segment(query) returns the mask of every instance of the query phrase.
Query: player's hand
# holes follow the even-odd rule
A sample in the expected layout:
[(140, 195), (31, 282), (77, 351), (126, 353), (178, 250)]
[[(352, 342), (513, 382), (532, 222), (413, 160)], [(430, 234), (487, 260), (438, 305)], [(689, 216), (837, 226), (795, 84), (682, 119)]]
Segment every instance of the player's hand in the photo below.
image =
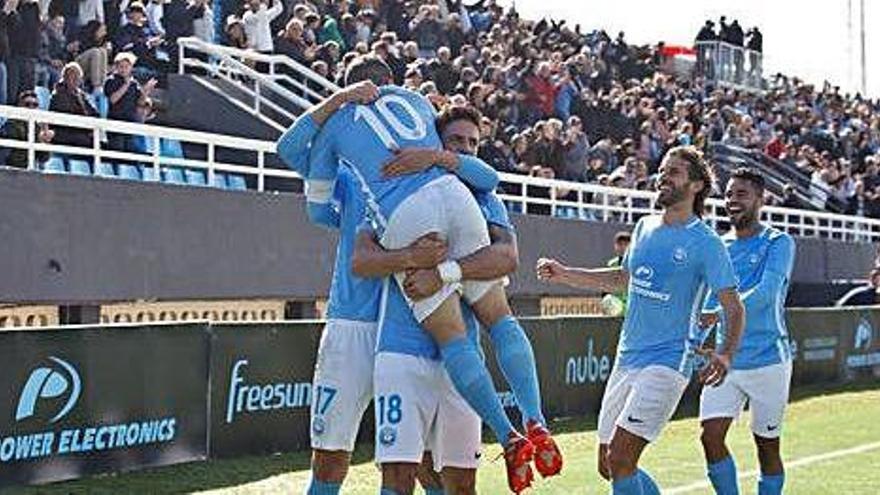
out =
[(730, 368), (730, 356), (721, 353), (717, 353), (714, 349), (700, 348), (695, 352), (706, 359), (707, 364), (700, 369), (698, 373), (699, 380), (703, 385), (710, 386), (717, 386), (723, 383)]
[(448, 247), (445, 241), (436, 233), (429, 233), (419, 238), (407, 248), (409, 253), (410, 261), (410, 268), (415, 269), (421, 269), (434, 268), (447, 259)]
[(559, 282), (565, 271), (565, 267), (558, 261), (554, 259), (544, 258), (539, 258), (536, 267), (536, 273), (538, 280), (546, 282)]
[(414, 301), (419, 301), (428, 297), (438, 292), (443, 287), (443, 282), (437, 269), (435, 268), (429, 268), (408, 272), (403, 285), (404, 290), (407, 296)]
[(405, 149), (395, 150), (395, 154), (393, 158), (384, 165), (382, 171), (384, 177), (392, 177), (419, 172), (427, 169), (434, 165), (439, 165), (447, 167), (448, 157), (443, 153), (431, 148), (403, 148)]
[(379, 96), (379, 89), (372, 81), (366, 80), (352, 85), (344, 89), (342, 92), (344, 102), (360, 104), (369, 104), (376, 100)]
[(702, 329), (710, 328), (716, 325), (720, 320), (719, 315), (715, 312), (703, 312), (701, 315), (699, 324)]

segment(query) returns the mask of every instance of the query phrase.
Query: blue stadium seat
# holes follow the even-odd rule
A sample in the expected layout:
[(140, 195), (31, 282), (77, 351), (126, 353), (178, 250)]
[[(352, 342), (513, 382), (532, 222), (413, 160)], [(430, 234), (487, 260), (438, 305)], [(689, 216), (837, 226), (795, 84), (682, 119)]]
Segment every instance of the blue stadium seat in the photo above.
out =
[(91, 165), (87, 161), (80, 159), (71, 159), (68, 161), (69, 169), (69, 173), (75, 175), (92, 175)]
[(175, 167), (164, 167), (161, 169), (162, 175), (162, 181), (166, 183), (173, 184), (179, 184), (181, 185), (186, 184), (183, 171), (182, 169)]
[(241, 191), (247, 190), (247, 184), (244, 176), (231, 174), (227, 176), (227, 185), (228, 189), (232, 190)]
[(181, 142), (177, 140), (173, 139), (168, 139), (162, 138), (160, 141), (160, 155), (165, 157), (174, 158), (184, 158), (184, 155)]
[(115, 166), (111, 163), (103, 161), (95, 165), (95, 175), (103, 177), (116, 177)]
[(210, 186), (222, 189), (227, 189), (227, 179), (225, 174), (219, 172), (215, 172), (214, 177)]
[(51, 95), (51, 91), (47, 88), (42, 86), (38, 86), (34, 88), (39, 104), (39, 109), (44, 110), (48, 110), (50, 105)]
[(57, 156), (52, 156), (44, 163), (42, 168), (45, 173), (66, 173), (66, 169), (65, 164), (63, 159)]
[(185, 176), (185, 181), (188, 185), (197, 186), (208, 186), (207, 182), (206, 177), (204, 172), (200, 170), (187, 169), (186, 168), (184, 172)]
[(138, 167), (143, 181), (158, 181), (159, 179), (157, 176), (155, 167), (141, 165)]
[(119, 164), (117, 167), (118, 177), (124, 179), (137, 181), (141, 180), (141, 174), (137, 166), (129, 164)]
[(145, 154), (152, 154), (152, 148), (153, 140), (144, 136), (138, 135), (131, 135), (131, 141), (134, 152)]

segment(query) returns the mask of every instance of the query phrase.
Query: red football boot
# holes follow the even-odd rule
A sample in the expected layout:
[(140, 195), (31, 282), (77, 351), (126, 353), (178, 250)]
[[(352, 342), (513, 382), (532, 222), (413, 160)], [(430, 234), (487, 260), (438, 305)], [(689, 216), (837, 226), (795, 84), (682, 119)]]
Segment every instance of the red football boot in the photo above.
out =
[(511, 433), (508, 443), (504, 450), (504, 456), (506, 465), (508, 484), (509, 488), (513, 493), (518, 494), (530, 487), (534, 477), (532, 469), (530, 464), (534, 456), (535, 448), (527, 438), (522, 436), (517, 433)]
[(548, 429), (535, 421), (530, 421), (527, 426), (527, 437), (534, 447), (534, 461), (535, 467), (540, 474), (545, 478), (559, 474), (563, 466), (563, 460), (562, 455), (556, 443), (553, 439)]

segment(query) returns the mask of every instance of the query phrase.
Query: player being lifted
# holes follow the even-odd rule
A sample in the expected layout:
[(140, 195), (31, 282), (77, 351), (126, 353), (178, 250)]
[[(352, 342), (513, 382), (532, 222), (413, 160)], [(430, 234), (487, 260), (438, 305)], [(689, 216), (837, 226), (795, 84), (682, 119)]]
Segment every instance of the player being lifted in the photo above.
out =
[[(329, 118), (311, 147), (307, 178), (308, 211), (321, 211), (321, 206), (330, 203), (340, 161), (348, 166), (364, 193), (366, 205), (377, 225), (383, 247), (401, 250), (431, 231), (445, 236), (452, 260), (469, 255), (489, 243), (487, 229), (479, 208), (467, 188), (439, 167), (387, 181), (380, 169), (402, 145), (439, 149), (439, 139), (434, 128), (432, 107), (422, 96), (400, 88), (386, 86), (381, 89), (378, 99), (370, 105), (345, 105)], [(561, 455), (543, 423), (533, 355), (529, 344), (517, 322), (504, 312), (506, 305), (503, 289), (497, 281), (461, 281), (461, 269), (456, 261), (447, 261), (439, 266), (444, 284), (440, 292), (423, 300), (410, 302), (416, 317), (440, 345), (443, 362), (457, 390), (491, 427), (504, 447), (510, 487), (516, 491), (527, 485), (531, 477), (530, 460), (537, 449), (537, 466), (543, 475), (557, 474), (562, 464)], [(502, 354), (513, 361), (500, 363), (521, 406), (526, 411), (529, 439), (522, 436), (511, 425), (494, 391), (490, 377), (476, 347), (466, 339), (459, 304), (458, 289), (464, 293), (482, 323), (489, 328), (504, 327), (509, 336), (505, 344), (514, 351)], [(370, 80), (383, 84), (391, 81), (390, 69), (376, 57), (364, 57), (351, 65), (346, 79), (348, 83)], [(405, 273), (396, 275), (401, 283)]]
[[(439, 359), (440, 353), (436, 343), (422, 330), (409, 309), (403, 293), (397, 283), (386, 284), (375, 365), (376, 443), (376, 462), (381, 465), (383, 493), (411, 494), (417, 474), (423, 486), (442, 486), (439, 493), (474, 494), (480, 448), (480, 419), (455, 390)], [(461, 260), (463, 279), (494, 279), (508, 275), (515, 270), (518, 258), (515, 237), (503, 203), (493, 193), (475, 191), (474, 195), (480, 205), (489, 227), (492, 244)], [(470, 107), (452, 106), (443, 110), (436, 125), (446, 150), (475, 156), (479, 141), (480, 114)], [(369, 228), (359, 233), (353, 268), (358, 275), (387, 277), (405, 268), (397, 251), (383, 249), (376, 241)], [(408, 149), (386, 167), (386, 171), (409, 174), (443, 161), (444, 151), (429, 149)], [(443, 286), (436, 268), (409, 272), (405, 284), (408, 295), (414, 299), (428, 297)], [(479, 342), (479, 325), (469, 305), (461, 304), (468, 337), (476, 346)], [(439, 480), (426, 483), (425, 469), (417, 471), (424, 450), (429, 450), (434, 472), (441, 473)], [(491, 335), (497, 352), (503, 352), (504, 346), (496, 340), (505, 336)]]
[[(360, 185), (349, 170), (342, 167), (335, 183), (332, 202), (308, 205), (308, 216), (312, 222), (339, 231), (339, 239), (327, 313), (327, 324), (322, 334), (313, 382), (314, 398), (311, 414), (312, 472), (308, 493), (314, 495), (338, 493), (346, 476), (359, 424), (373, 393), (372, 373), (381, 286), (380, 280), (356, 277), (351, 266), (357, 228), (366, 217), (366, 207)], [(308, 159), (311, 143), (327, 118), (346, 103), (369, 103), (378, 97), (378, 88), (370, 82), (362, 82), (340, 91), (303, 114), (284, 135), (278, 145), (278, 154), (288, 166), (304, 176), (308, 175)], [(442, 242), (423, 239), (402, 251), (406, 269), (432, 268), (445, 260), (446, 250)], [(491, 168), (476, 159), (463, 155), (455, 173), (476, 190), (491, 191), (498, 181)]]
[(712, 170), (699, 151), (692, 147), (677, 147), (668, 151), (659, 168), (657, 203), (664, 208), (662, 214), (643, 217), (637, 224), (621, 267), (588, 269), (565, 266), (554, 259), (539, 259), (536, 274), (540, 280), (609, 292), (628, 286), (628, 305), (618, 345), (618, 354), (604, 394), (598, 423), (599, 451), (598, 468), (601, 475), (611, 481), (614, 495), (658, 494), (659, 490), (649, 475), (638, 467), (638, 461), (646, 445), (655, 440), (674, 412), (691, 375), (700, 335), (698, 326), (702, 304), (710, 287), (716, 293), (728, 325), (727, 339), (718, 351), (705, 351), (708, 364), (700, 370), (700, 380), (709, 385), (720, 383), (728, 370), (743, 327), (743, 309), (736, 287), (736, 280), (729, 257), (719, 237), (701, 219), (704, 201), (712, 189)]
[[(748, 400), (751, 413), (751, 425), (761, 471), (757, 492), (761, 495), (777, 495), (782, 493), (784, 473), (780, 450), (780, 437), (792, 370), (791, 351), (784, 318), (784, 306), (795, 255), (795, 243), (791, 236), (759, 222), (764, 192), (764, 178), (749, 168), (739, 168), (732, 173), (725, 190), (725, 207), (733, 227), (722, 239), (732, 260), (739, 282), (739, 290), (746, 312), (746, 328), (727, 377), (719, 386), (703, 388), (700, 406), (701, 438), (708, 467), (708, 475), (718, 495), (735, 495), (739, 493), (735, 463), (725, 444), (725, 438), (733, 419), (737, 417)], [(717, 308), (717, 299), (713, 293), (708, 300), (702, 323), (708, 328), (723, 320)], [(727, 338), (726, 325), (717, 325), (716, 347), (723, 348)]]

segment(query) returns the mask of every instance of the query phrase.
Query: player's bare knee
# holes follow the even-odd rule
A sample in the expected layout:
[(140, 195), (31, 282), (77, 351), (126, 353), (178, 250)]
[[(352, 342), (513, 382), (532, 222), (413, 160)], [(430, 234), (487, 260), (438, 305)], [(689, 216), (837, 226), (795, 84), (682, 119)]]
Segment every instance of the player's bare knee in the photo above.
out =
[(314, 476), (320, 481), (332, 483), (342, 483), (346, 477), (350, 461), (350, 453), (345, 451), (336, 451), (314, 450), (312, 460), (312, 471)]
[(613, 442), (609, 447), (607, 457), (608, 468), (612, 477), (617, 478), (630, 475), (635, 472), (637, 465), (637, 460), (635, 455), (623, 445), (615, 445)]
[(758, 435), (754, 435), (757, 450), (758, 458), (762, 473), (767, 474), (778, 474), (782, 473), (784, 469), (780, 451), (780, 442), (779, 438), (770, 438), (762, 437)]
[(472, 304), (472, 307), (479, 320), (486, 328), (490, 328), (503, 318), (512, 314), (503, 286), (500, 283), (495, 285), (477, 301)]
[(418, 464), (408, 463), (387, 463), (381, 465), (382, 477), (382, 487), (389, 488), (401, 495), (408, 495), (413, 493), (415, 486), (415, 482), (418, 468)]

